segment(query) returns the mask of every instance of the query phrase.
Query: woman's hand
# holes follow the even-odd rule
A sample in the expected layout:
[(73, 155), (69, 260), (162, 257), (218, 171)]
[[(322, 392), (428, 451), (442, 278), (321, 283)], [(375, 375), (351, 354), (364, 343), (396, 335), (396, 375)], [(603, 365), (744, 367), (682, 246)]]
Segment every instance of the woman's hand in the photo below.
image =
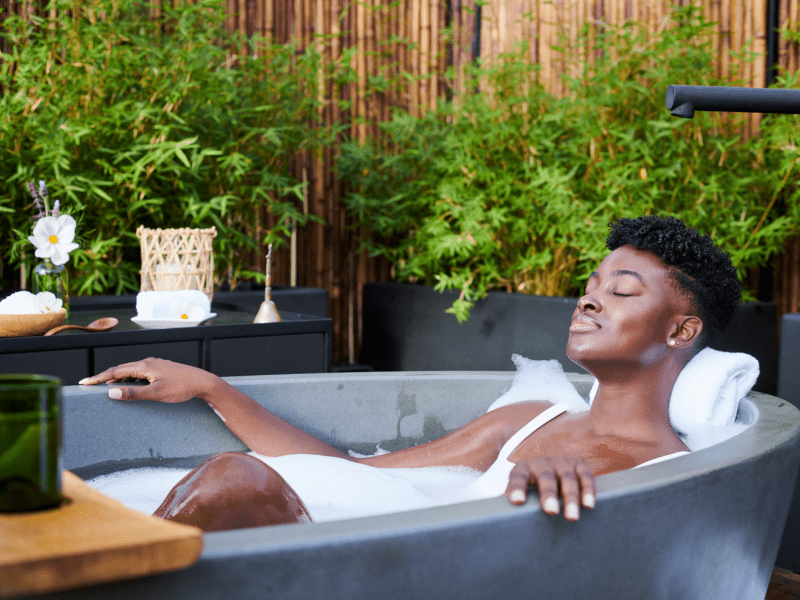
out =
[(116, 400), (154, 400), (170, 403), (182, 402), (195, 397), (203, 397), (213, 386), (213, 380), (216, 376), (198, 368), (162, 359), (148, 358), (143, 360), (110, 368), (96, 375), (79, 381), (80, 385), (93, 385), (99, 383), (116, 383), (126, 378), (131, 378), (148, 380), (149, 386), (113, 387), (108, 392), (109, 397)]
[(559, 490), (565, 507), (563, 516), (570, 521), (577, 521), (579, 517), (579, 503), (586, 508), (593, 508), (595, 504), (595, 493), (594, 477), (586, 461), (581, 457), (535, 457), (517, 463), (511, 471), (506, 494), (512, 504), (520, 505), (526, 501), (528, 487), (535, 484), (539, 492), (542, 509), (547, 514), (556, 514), (560, 513)]

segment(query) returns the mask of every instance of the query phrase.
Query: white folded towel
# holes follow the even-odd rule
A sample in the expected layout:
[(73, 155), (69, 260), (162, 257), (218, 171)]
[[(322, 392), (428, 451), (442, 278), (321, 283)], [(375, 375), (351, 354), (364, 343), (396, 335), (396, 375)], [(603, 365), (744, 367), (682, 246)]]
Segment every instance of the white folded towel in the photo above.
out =
[(492, 403), (487, 411), (518, 402), (536, 400), (562, 404), (567, 406), (569, 412), (580, 412), (588, 410), (588, 404), (578, 393), (564, 372), (562, 366), (558, 360), (532, 360), (515, 354), (511, 356), (517, 368), (516, 374), (509, 390)]
[(180, 291), (147, 291), (138, 293), (136, 301), (137, 317), (144, 319), (184, 319), (192, 321), (200, 321), (211, 315), (210, 310), (211, 306), (209, 298), (204, 292), (197, 290), (182, 290)]
[[(743, 353), (731, 353), (705, 348), (692, 358), (679, 375), (673, 388), (669, 408), (670, 421), (676, 432), (684, 435), (691, 434), (701, 429), (726, 427), (734, 424), (740, 400), (750, 391), (760, 373), (758, 361), (753, 356)], [(599, 384), (596, 380), (590, 394), (590, 404)]]

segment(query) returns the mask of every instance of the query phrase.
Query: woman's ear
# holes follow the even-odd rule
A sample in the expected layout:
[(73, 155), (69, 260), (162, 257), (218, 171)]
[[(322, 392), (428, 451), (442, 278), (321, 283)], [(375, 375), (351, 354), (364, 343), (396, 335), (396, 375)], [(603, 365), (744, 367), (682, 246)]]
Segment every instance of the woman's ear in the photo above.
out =
[(688, 316), (684, 315), (679, 318), (674, 329), (670, 335), (667, 342), (670, 347), (680, 347), (685, 348), (691, 345), (698, 337), (702, 331), (703, 327), (702, 320), (696, 316)]

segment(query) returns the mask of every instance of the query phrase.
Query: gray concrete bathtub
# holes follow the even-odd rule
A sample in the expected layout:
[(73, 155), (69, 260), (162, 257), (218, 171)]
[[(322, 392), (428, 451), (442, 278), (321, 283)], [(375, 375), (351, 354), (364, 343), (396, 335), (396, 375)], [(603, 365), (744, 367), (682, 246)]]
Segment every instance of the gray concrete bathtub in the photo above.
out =
[[(187, 570), (46, 596), (68, 598), (300, 599), (523, 598), (607, 598), (635, 600), (665, 598), (764, 598), (789, 506), (800, 455), (800, 411), (775, 397), (754, 393), (742, 402), (738, 419), (754, 425), (726, 442), (659, 465), (598, 477), (598, 504), (575, 524), (543, 514), (534, 500), (519, 508), (500, 498), (382, 516), (318, 524), (292, 525), (207, 534), (201, 559)], [(230, 378), (236, 386), (281, 416), (342, 449), (373, 450), (377, 442), (390, 447), (421, 441), (455, 428), (480, 415), (511, 384), (513, 372), (412, 373), (408, 372)], [(244, 449), (203, 402), (195, 400), (179, 405), (113, 402), (106, 398), (106, 385), (92, 388), (66, 387), (64, 392), (65, 466), (86, 478), (114, 470), (146, 464), (191, 466), (220, 451)], [(590, 386), (588, 376), (570, 376), (585, 396)]]

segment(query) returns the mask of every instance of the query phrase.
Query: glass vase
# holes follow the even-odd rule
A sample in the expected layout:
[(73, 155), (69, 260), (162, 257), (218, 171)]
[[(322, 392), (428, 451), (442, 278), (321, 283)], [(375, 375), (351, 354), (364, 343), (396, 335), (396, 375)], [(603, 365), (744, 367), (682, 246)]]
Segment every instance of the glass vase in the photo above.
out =
[(60, 380), (54, 377), (39, 375), (0, 375), (0, 513), (42, 510), (59, 506), (62, 501), (62, 479), (61, 428), (60, 412), (61, 394)]
[(54, 294), (56, 298), (62, 300), (62, 307), (67, 311), (67, 318), (69, 315), (69, 299), (70, 301), (68, 271), (64, 265), (54, 265), (50, 260), (46, 260), (34, 268), (32, 286), (34, 295), (43, 292), (50, 292)]

